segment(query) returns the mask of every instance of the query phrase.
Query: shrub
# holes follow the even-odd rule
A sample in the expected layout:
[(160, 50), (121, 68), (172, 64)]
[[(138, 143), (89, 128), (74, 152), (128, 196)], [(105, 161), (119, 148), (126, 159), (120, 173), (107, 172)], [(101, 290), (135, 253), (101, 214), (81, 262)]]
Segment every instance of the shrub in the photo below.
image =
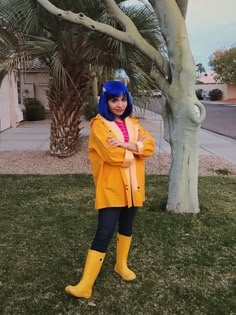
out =
[(89, 96), (87, 102), (84, 107), (83, 113), (86, 119), (89, 120), (90, 120), (95, 117), (98, 113), (97, 106), (97, 102), (95, 105), (94, 102), (93, 97)]
[(218, 89), (214, 89), (209, 92), (209, 97), (211, 101), (221, 100), (223, 95), (222, 91)]
[(198, 89), (194, 92), (196, 92), (196, 95), (199, 100), (203, 100), (203, 98), (202, 93), (203, 89)]
[(218, 175), (227, 175), (225, 176), (229, 175), (232, 175), (232, 172), (226, 168), (222, 168), (224, 169), (217, 169), (216, 172)]
[(33, 99), (26, 99), (24, 104), (25, 106), (25, 119), (29, 121), (31, 121), (44, 120), (46, 115), (45, 114), (45, 109), (41, 102), (39, 100), (35, 99), (31, 98)]

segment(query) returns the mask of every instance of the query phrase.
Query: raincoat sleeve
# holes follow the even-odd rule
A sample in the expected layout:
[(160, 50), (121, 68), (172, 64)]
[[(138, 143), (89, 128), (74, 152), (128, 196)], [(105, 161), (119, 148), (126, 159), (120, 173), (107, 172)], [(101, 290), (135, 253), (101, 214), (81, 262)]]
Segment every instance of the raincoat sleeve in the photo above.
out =
[(131, 164), (134, 159), (133, 153), (129, 150), (119, 147), (112, 146), (107, 143), (107, 137), (111, 136), (112, 137), (116, 138), (116, 135), (101, 121), (97, 119), (91, 125), (91, 129), (89, 145), (89, 150), (90, 156), (94, 157), (97, 155), (106, 163), (111, 165), (123, 167), (127, 167)]
[(144, 136), (146, 139), (142, 141), (137, 141), (138, 152), (134, 152), (134, 154), (139, 156), (139, 157), (144, 159), (147, 158), (155, 153), (155, 140), (150, 134), (148, 131), (144, 130), (142, 126), (140, 125), (138, 125), (138, 136)]

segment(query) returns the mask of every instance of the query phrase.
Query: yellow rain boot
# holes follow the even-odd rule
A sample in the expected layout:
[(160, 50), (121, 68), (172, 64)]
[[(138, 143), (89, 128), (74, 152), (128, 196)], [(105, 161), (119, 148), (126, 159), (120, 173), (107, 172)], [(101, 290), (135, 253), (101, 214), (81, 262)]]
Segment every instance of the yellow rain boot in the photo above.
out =
[(80, 282), (77, 285), (73, 286), (70, 285), (65, 288), (66, 293), (67, 293), (76, 297), (87, 298), (87, 299), (91, 297), (93, 285), (99, 273), (105, 257), (106, 253), (104, 253), (89, 249), (84, 269), (82, 278)]
[(132, 239), (132, 236), (127, 236), (117, 233), (117, 254), (116, 263), (114, 269), (123, 279), (127, 281), (131, 281), (135, 279), (136, 277), (135, 273), (127, 267), (127, 260), (130, 247)]

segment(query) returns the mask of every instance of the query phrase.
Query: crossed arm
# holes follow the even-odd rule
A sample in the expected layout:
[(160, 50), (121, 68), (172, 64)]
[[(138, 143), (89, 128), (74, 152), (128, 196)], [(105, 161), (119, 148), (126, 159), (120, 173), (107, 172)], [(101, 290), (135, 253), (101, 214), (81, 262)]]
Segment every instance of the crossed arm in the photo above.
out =
[[(136, 143), (130, 142), (124, 142), (120, 141), (117, 139), (110, 136), (108, 136), (107, 139), (107, 143), (112, 146), (117, 147), (119, 147), (130, 150), (130, 151), (137, 152), (138, 150), (138, 145)], [(138, 139), (138, 141), (142, 141), (146, 140), (146, 137), (144, 136), (139, 136)]]

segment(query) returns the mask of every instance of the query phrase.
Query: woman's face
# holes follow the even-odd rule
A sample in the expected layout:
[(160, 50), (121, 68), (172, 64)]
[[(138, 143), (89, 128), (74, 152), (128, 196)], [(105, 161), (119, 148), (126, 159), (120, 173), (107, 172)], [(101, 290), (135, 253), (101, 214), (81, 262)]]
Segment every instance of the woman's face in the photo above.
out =
[(119, 118), (124, 112), (127, 106), (127, 96), (125, 95), (121, 95), (123, 96), (111, 98), (108, 102), (108, 106), (111, 113), (117, 118)]

